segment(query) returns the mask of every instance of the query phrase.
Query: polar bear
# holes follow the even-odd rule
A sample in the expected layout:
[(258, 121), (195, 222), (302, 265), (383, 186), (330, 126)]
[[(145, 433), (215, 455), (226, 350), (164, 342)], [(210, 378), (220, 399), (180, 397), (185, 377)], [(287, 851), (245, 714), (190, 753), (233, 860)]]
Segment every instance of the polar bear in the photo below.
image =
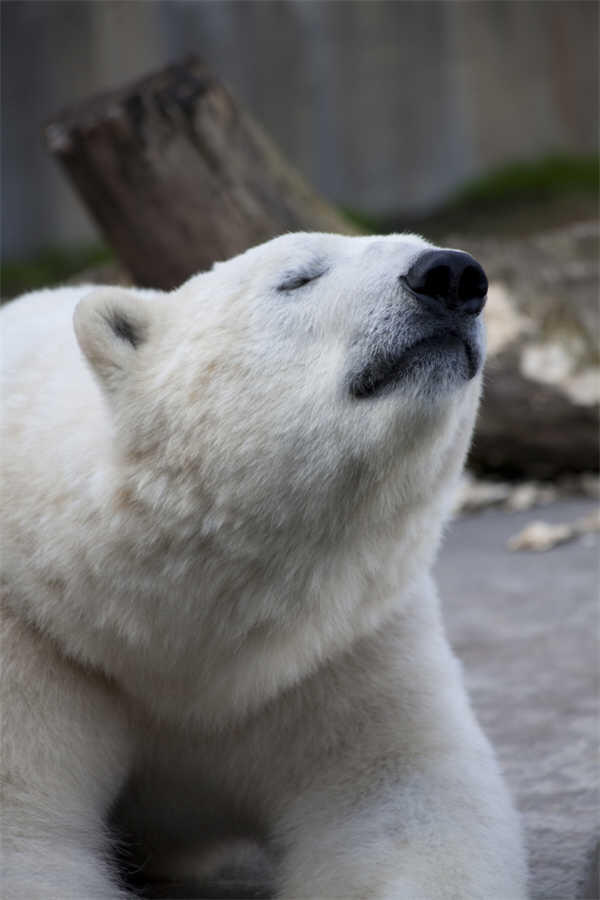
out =
[(141, 879), (152, 876), (171, 855), (233, 835), (260, 838), (272, 858), (277, 898), (377, 898), (391, 900), (519, 900), (527, 895), (520, 826), (491, 748), (473, 716), (458, 664), (446, 640), (430, 570), (472, 432), (480, 390), (484, 340), (480, 315), (488, 288), (484, 272), (468, 253), (437, 248), (415, 235), (354, 237), (297, 233), (276, 238), (189, 280), (172, 294), (116, 288), (68, 287), (28, 294), (3, 310), (3, 658), (2, 667), (4, 900), (112, 900), (133, 896), (131, 884), (117, 874), (115, 838)]

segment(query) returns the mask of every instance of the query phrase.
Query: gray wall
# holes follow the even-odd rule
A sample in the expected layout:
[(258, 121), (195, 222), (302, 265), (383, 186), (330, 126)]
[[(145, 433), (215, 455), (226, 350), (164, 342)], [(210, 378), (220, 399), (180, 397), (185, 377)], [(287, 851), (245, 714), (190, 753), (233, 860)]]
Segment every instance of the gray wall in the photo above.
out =
[(2, 7), (2, 249), (5, 256), (18, 256), (49, 244), (84, 242), (94, 238), (95, 230), (41, 143), (41, 125), (64, 105), (136, 77), (192, 51), (204, 57), (264, 125), (300, 169), (334, 202), (372, 214), (420, 213), (442, 201), (464, 180), (510, 160), (534, 158), (549, 152), (592, 153), (596, 148), (598, 97), (598, 5), (592, 0), (491, 0), (487, 2), (325, 0), (233, 0), (117, 0), (62, 0), (4, 0)]

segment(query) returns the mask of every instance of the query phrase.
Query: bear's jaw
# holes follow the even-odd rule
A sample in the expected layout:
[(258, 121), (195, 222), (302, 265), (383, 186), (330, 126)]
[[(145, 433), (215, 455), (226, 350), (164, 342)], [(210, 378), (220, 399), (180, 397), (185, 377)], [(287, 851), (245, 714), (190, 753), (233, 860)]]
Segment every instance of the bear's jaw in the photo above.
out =
[(393, 390), (409, 378), (427, 380), (435, 377), (446, 382), (448, 386), (470, 380), (475, 377), (481, 367), (482, 353), (476, 342), (467, 335), (462, 335), (453, 330), (447, 330), (418, 340), (409, 346), (392, 353), (388, 347), (375, 352), (373, 357), (364, 368), (350, 378), (349, 387), (350, 394), (357, 399), (371, 398)]

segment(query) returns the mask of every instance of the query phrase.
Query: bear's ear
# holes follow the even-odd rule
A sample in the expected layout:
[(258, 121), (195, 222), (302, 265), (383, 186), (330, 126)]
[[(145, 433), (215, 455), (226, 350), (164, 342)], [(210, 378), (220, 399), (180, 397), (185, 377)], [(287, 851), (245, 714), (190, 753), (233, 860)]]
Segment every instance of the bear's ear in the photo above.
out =
[(148, 340), (152, 318), (154, 304), (130, 293), (123, 289), (106, 287), (97, 289), (85, 296), (76, 306), (73, 319), (75, 332), (81, 349), (94, 371), (108, 390), (116, 390), (129, 371), (141, 346)]

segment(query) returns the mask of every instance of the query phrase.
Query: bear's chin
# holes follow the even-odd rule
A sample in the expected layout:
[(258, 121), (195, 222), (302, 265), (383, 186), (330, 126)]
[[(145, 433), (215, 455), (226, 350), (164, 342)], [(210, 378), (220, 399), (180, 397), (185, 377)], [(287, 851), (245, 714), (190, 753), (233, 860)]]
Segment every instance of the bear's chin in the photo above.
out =
[(457, 387), (475, 377), (481, 367), (482, 355), (476, 342), (450, 331), (426, 337), (394, 354), (387, 348), (376, 353), (366, 366), (350, 377), (349, 388), (350, 395), (357, 399), (367, 399), (386, 395), (408, 381), (428, 387), (434, 382), (447, 388)]

